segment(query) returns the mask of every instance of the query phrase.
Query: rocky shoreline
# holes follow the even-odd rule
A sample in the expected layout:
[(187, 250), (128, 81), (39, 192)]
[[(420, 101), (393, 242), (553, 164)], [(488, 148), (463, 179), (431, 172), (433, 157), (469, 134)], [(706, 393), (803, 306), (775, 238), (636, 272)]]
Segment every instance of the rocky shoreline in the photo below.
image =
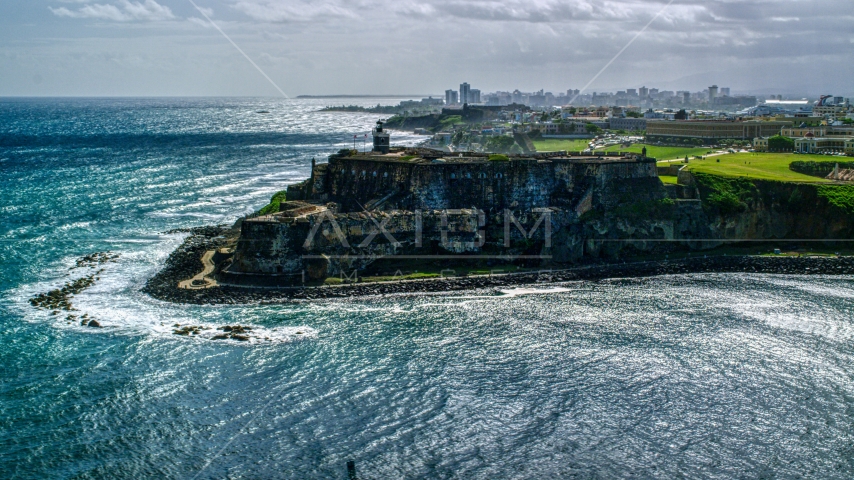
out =
[(801, 257), (719, 256), (697, 257), (673, 260), (587, 265), (558, 270), (504, 274), (492, 276), (474, 276), (330, 286), (286, 288), (251, 288), (223, 285), (203, 290), (186, 290), (177, 288), (178, 282), (192, 277), (204, 269), (201, 258), (206, 251), (225, 246), (226, 240), (223, 236), (229, 229), (224, 226), (187, 229), (191, 235), (167, 260), (163, 269), (147, 282), (142, 291), (162, 301), (189, 304), (273, 304), (307, 300), (416, 293), (427, 293), (508, 287), (577, 281), (596, 281), (615, 278), (631, 278), (698, 273), (754, 273), (796, 275), (854, 275), (854, 257)]
[[(71, 312), (76, 312), (72, 300), (76, 295), (93, 286), (100, 279), (100, 275), (104, 272), (103, 267), (90, 274), (68, 282), (62, 287), (32, 297), (29, 301), (33, 307), (50, 311), (52, 316), (59, 316), (63, 311), (67, 313), (65, 320), (69, 325), (79, 321), (81, 326), (100, 328), (102, 323), (86, 314), (79, 316)], [(111, 252), (98, 252), (83, 257), (77, 260), (74, 266), (68, 270), (73, 271), (81, 269), (93, 270), (105, 264), (115, 262), (120, 256)]]

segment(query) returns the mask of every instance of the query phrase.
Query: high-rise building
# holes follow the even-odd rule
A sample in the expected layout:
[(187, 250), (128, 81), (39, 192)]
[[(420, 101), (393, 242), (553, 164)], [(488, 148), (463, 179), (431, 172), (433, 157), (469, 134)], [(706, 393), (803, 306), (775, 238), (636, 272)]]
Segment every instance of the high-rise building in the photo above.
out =
[(446, 90), (445, 93), (445, 101), (446, 105), (454, 105), (458, 103), (458, 95), (457, 91), (451, 90)]
[(645, 98), (648, 97), (650, 92), (648, 88), (644, 86), (638, 90), (639, 95), (641, 98)]
[(731, 89), (728, 87), (723, 87), (721, 88), (720, 89), (720, 94), (723, 96), (731, 96)]
[(523, 105), (523, 96), (521, 92), (517, 89), (512, 92), (511, 97), (512, 103), (521, 105), (522, 103)]
[(468, 83), (461, 83), (459, 91), (459, 99), (460, 103), (465, 104), (470, 103), (469, 97), (471, 88)]
[(544, 105), (547, 106), (552, 106), (556, 105), (556, 99), (552, 92), (546, 92), (545, 95), (545, 100)]
[(681, 91), (682, 97), (682, 103), (686, 105), (690, 104), (691, 98), (691, 93), (687, 91), (683, 91), (682, 93)]
[(481, 102), (481, 90), (477, 89), (470, 89), (469, 94), (468, 102), (466, 103), (473, 104), (480, 104)]
[(632, 97), (637, 97), (638, 95), (638, 90), (636, 89), (627, 89), (626, 92), (627, 96)]
[(708, 88), (708, 93), (709, 101), (712, 102), (718, 95), (718, 87), (717, 85), (713, 85)]

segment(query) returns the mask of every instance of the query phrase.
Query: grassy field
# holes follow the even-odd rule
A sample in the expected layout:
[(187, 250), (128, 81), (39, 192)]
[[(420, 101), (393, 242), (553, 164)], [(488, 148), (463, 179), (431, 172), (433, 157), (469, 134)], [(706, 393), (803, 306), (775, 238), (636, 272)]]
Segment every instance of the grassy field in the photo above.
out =
[(659, 177), (664, 184), (677, 184), (677, 177), (675, 176), (662, 176), (664, 175), (660, 176)]
[(660, 161), (678, 159), (682, 159), (686, 156), (690, 157), (707, 155), (711, 150), (707, 148), (687, 147), (678, 147), (656, 146), (640, 144), (635, 144), (630, 147), (625, 148), (616, 146), (608, 147), (602, 150), (609, 151), (615, 151), (635, 153), (641, 153), (643, 148), (647, 147), (647, 156), (655, 158)]
[(535, 147), (538, 152), (574, 151), (583, 151), (587, 149), (590, 141), (589, 139), (545, 139), (541, 140), (533, 141)]
[(817, 183), (829, 182), (827, 180), (794, 172), (789, 169), (789, 164), (795, 160), (810, 161), (833, 161), (832, 157), (817, 155), (799, 155), (779, 153), (737, 153), (708, 158), (704, 160), (691, 160), (687, 168), (691, 171), (729, 177), (744, 177), (752, 179), (759, 179), (794, 182)]

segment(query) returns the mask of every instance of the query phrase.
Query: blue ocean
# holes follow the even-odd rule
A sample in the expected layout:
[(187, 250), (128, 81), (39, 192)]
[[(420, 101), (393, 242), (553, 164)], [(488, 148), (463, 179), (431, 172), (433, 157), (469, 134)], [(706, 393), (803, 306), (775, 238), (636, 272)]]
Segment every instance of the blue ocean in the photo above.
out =
[[(277, 305), (193, 306), (162, 303), (139, 291), (188, 234), (166, 232), (204, 225), (229, 224), (265, 205), (272, 194), (308, 176), (312, 157), (319, 160), (362, 139), (380, 115), (318, 111), (327, 104), (396, 104), (399, 100), (167, 99), (0, 99), (0, 479), (125, 479), (158, 478), (347, 479), (347, 461), (355, 461), (358, 479), (731, 478), (800, 478), (849, 479), (854, 477), (854, 279), (845, 277), (708, 274), (561, 284), (515, 289), (326, 300)], [(28, 299), (95, 272), (77, 260), (107, 250), (118, 258), (97, 268), (97, 283), (74, 297), (75, 314), (97, 319), (103, 328), (91, 328), (31, 306)], [(238, 323), (252, 327), (271, 341), (242, 343), (173, 336), (173, 324), (219, 326)], [(392, 143), (413, 145), (422, 138), (395, 131)]]

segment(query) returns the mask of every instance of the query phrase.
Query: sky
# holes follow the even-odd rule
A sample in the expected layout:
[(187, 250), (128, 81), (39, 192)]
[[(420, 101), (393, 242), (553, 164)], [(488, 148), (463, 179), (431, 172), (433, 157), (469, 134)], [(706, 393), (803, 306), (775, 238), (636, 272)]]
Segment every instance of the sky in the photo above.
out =
[[(356, 94), (439, 94), (465, 81), (485, 92), (507, 90), (560, 92), (589, 85), (587, 92), (643, 87), (699, 91), (713, 84), (732, 88), (733, 93), (776, 94), (791, 96), (830, 94), (854, 97), (854, 2), (847, 0), (672, 0), (588, 0), (193, 0), (199, 9), (189, 0), (1, 0), (0, 5), (0, 96), (256, 96)], [(600, 76), (596, 76), (613, 58), (613, 62)]]

